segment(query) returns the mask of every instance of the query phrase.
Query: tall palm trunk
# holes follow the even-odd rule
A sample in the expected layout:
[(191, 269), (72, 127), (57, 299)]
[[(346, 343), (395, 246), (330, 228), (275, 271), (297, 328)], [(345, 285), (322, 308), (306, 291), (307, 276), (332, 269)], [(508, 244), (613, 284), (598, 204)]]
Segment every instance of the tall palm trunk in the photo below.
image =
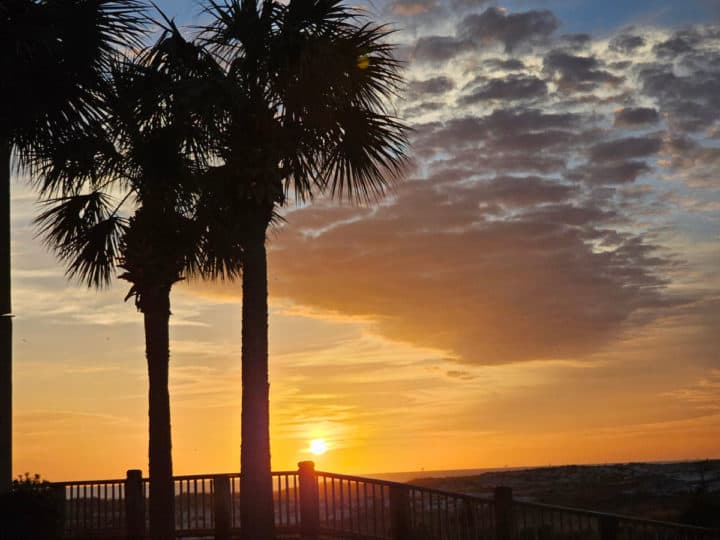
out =
[(245, 231), (246, 237), (243, 265), (242, 336), (242, 404), (241, 437), (241, 520), (243, 531), (243, 540), (273, 540), (274, 534), (273, 498), (272, 488), (269, 431), (268, 335), (267, 270), (265, 236), (268, 220), (262, 217)]
[(10, 199), (10, 174), (11, 146), (9, 138), (0, 134), (0, 495), (9, 492), (12, 476), (12, 345), (11, 268)]
[(169, 289), (162, 291), (155, 291), (142, 297), (142, 309), (144, 316), (144, 322), (149, 381), (149, 466), (150, 488), (149, 502), (150, 536), (151, 540), (174, 540), (175, 536), (173, 474), (172, 469), (170, 407), (168, 385), (169, 363), (169, 328), (170, 304)]

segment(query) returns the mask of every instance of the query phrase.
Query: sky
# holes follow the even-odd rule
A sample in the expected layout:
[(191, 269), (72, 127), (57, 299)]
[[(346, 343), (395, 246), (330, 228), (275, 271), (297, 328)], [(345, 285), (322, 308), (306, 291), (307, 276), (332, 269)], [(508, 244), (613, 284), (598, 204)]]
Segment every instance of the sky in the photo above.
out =
[[(366, 7), (372, 20), (394, 24), (398, 56), (407, 61), (405, 94), (392, 105), (413, 130), (407, 177), (376, 205), (352, 206), (321, 199), (306, 207), (285, 209), (286, 223), (269, 234), (271, 425), (273, 469), (294, 469), (298, 461), (314, 458), (318, 469), (354, 473), (720, 457), (720, 8), (716, 1), (607, 1), (376, 0)], [(14, 385), (14, 470), (60, 480), (121, 477), (131, 468), (147, 469), (147, 385), (141, 315), (124, 298), (123, 282), (99, 293), (65, 279), (63, 269), (35, 235), (36, 198), (21, 176), (13, 185)], [(171, 390), (174, 465), (176, 474), (238, 471), (240, 446), (240, 285), (196, 282), (177, 286), (172, 293)], [(203, 22), (195, 3), (169, 0), (159, 4), (182, 25)], [(317, 457), (308, 451), (311, 439), (325, 439), (329, 451)]]

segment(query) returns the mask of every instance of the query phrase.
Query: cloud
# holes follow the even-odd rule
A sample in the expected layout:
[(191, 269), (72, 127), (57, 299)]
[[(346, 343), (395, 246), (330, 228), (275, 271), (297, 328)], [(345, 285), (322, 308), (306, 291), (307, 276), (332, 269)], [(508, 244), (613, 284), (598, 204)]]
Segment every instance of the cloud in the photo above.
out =
[(429, 35), (418, 38), (409, 48), (411, 58), (417, 62), (441, 64), (463, 53), (482, 50), (493, 44), (502, 45), (505, 51), (509, 53), (521, 46), (538, 44), (546, 41), (559, 25), (558, 21), (550, 11), (531, 11), (514, 14), (508, 14), (505, 10), (494, 7), (490, 7), (480, 14), (475, 13), (467, 15), (458, 23), (455, 35)]
[(389, 10), (392, 14), (408, 17), (418, 15), (429, 11), (438, 5), (438, 0), (397, 0), (388, 5)]
[(531, 11), (509, 14), (504, 10), (492, 7), (479, 14), (472, 14), (465, 17), (458, 25), (458, 34), (463, 38), (482, 44), (502, 43), (506, 52), (511, 52), (523, 44), (537, 43), (546, 40), (559, 26), (559, 22), (552, 12), (546, 10), (540, 11)]
[[(507, 13), (495, 8), (461, 18), (455, 34), (422, 36), (408, 46), (416, 53), (409, 90), (412, 101), (403, 111), (411, 121), (418, 114), (428, 114), (431, 121), (415, 121), (412, 145), (417, 165), (412, 177), (371, 213), (364, 209), (361, 219), (347, 219), (358, 211), (323, 205), (294, 212), (270, 249), (274, 294), (319, 309), (374, 320), (373, 331), (389, 339), (439, 350), (466, 366), (548, 359), (576, 360), (590, 357), (693, 297), (669, 293), (671, 280), (679, 265), (646, 220), (662, 220), (672, 200), (656, 182), (660, 174), (694, 171), (707, 184), (720, 152), (693, 136), (669, 135), (671, 126), (689, 126), (677, 120), (704, 117), (707, 126), (717, 115), (711, 90), (720, 65), (711, 64), (712, 36), (708, 30), (685, 57), (693, 63), (679, 72), (655, 47), (669, 36), (631, 28), (600, 42), (586, 35), (553, 37), (559, 23), (550, 12)], [(452, 63), (457, 56), (470, 51), (460, 71)], [(330, 224), (320, 231), (311, 224), (326, 221)], [(434, 62), (430, 78), (425, 62)], [(698, 110), (687, 111), (689, 99)], [(498, 57), (497, 43), (507, 55)]]
[(630, 159), (605, 163), (588, 164), (574, 169), (567, 174), (568, 178), (594, 185), (623, 184), (635, 181), (639, 176), (649, 173), (652, 169), (648, 164), (642, 161), (634, 160)]
[(535, 99), (543, 97), (547, 94), (547, 86), (546, 82), (536, 77), (520, 75), (510, 75), (506, 77), (490, 79), (484, 84), (474, 89), (471, 93), (460, 98), (459, 103), (462, 105), (467, 105), (487, 100), (501, 100), (512, 101), (526, 99)]
[(700, 38), (694, 31), (682, 31), (675, 34), (672, 38), (657, 44), (653, 47), (653, 51), (659, 56), (672, 58), (679, 55), (690, 52), (694, 50), (694, 45), (697, 44)]
[(649, 135), (638, 137), (626, 137), (610, 141), (598, 143), (592, 146), (589, 150), (589, 156), (591, 160), (597, 162), (618, 161), (628, 159), (648, 157), (655, 154), (660, 150), (662, 141), (660, 137), (656, 135)]
[(578, 56), (559, 50), (553, 50), (544, 59), (544, 70), (552, 75), (562, 90), (566, 92), (571, 91), (586, 91), (594, 89), (598, 84), (609, 84), (616, 85), (622, 81), (621, 77), (616, 76), (605, 70), (601, 69), (601, 63), (593, 56)]
[(632, 127), (649, 125), (658, 123), (660, 119), (658, 111), (654, 108), (642, 107), (626, 107), (615, 112), (614, 125), (617, 127)]
[(609, 46), (611, 50), (625, 54), (629, 54), (639, 48), (644, 46), (646, 42), (643, 36), (631, 34), (621, 34), (616, 36), (610, 41)]
[(460, 40), (452, 36), (435, 36), (420, 37), (416, 42), (413, 49), (412, 56), (415, 61), (422, 62), (440, 63), (445, 62), (471, 47), (471, 43), (466, 41)]
[(438, 76), (423, 80), (413, 80), (409, 81), (407, 91), (407, 98), (410, 100), (417, 100), (434, 96), (440, 96), (454, 89), (455, 87), (455, 82), (447, 76)]

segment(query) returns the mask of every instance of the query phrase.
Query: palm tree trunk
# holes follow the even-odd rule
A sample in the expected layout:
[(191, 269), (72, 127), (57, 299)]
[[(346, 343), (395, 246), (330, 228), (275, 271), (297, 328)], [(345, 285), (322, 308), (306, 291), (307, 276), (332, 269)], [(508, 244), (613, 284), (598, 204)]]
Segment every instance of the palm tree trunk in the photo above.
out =
[(243, 266), (242, 335), (242, 403), (241, 436), (241, 519), (243, 540), (270, 540), (274, 538), (274, 522), (269, 433), (268, 337), (267, 268), (265, 238), (267, 219), (246, 232), (247, 238), (245, 246)]
[(143, 309), (149, 381), (149, 476), (150, 480), (149, 513), (150, 539), (155, 540), (175, 540), (174, 493), (171, 450), (171, 437), (170, 406), (168, 386), (169, 364), (169, 327), (170, 305), (169, 290), (156, 293), (151, 299), (148, 295), (143, 295)]
[(12, 340), (11, 271), (10, 190), (11, 146), (9, 138), (0, 134), (0, 495), (9, 492), (12, 476)]

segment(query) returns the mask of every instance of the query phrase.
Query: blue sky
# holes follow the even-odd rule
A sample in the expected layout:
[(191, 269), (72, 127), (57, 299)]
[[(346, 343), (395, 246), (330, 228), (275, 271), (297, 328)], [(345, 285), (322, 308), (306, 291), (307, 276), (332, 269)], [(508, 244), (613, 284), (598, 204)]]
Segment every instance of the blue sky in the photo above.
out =
[[(712, 0), (690, 0), (684, 1), (662, 0), (547, 0), (543, 1), (523, 0), (512, 0), (505, 2), (486, 2), (487, 5), (503, 5), (515, 10), (532, 9), (550, 9), (562, 20), (565, 30), (573, 32), (582, 32), (603, 33), (621, 26), (640, 24), (653, 24), (674, 27), (678, 25), (709, 21), (720, 17), (720, 7)], [(193, 23), (198, 19), (201, 9), (196, 0), (159, 0), (155, 3), (181, 24)], [(387, 3), (379, 0), (369, 3), (377, 13), (382, 13)]]

